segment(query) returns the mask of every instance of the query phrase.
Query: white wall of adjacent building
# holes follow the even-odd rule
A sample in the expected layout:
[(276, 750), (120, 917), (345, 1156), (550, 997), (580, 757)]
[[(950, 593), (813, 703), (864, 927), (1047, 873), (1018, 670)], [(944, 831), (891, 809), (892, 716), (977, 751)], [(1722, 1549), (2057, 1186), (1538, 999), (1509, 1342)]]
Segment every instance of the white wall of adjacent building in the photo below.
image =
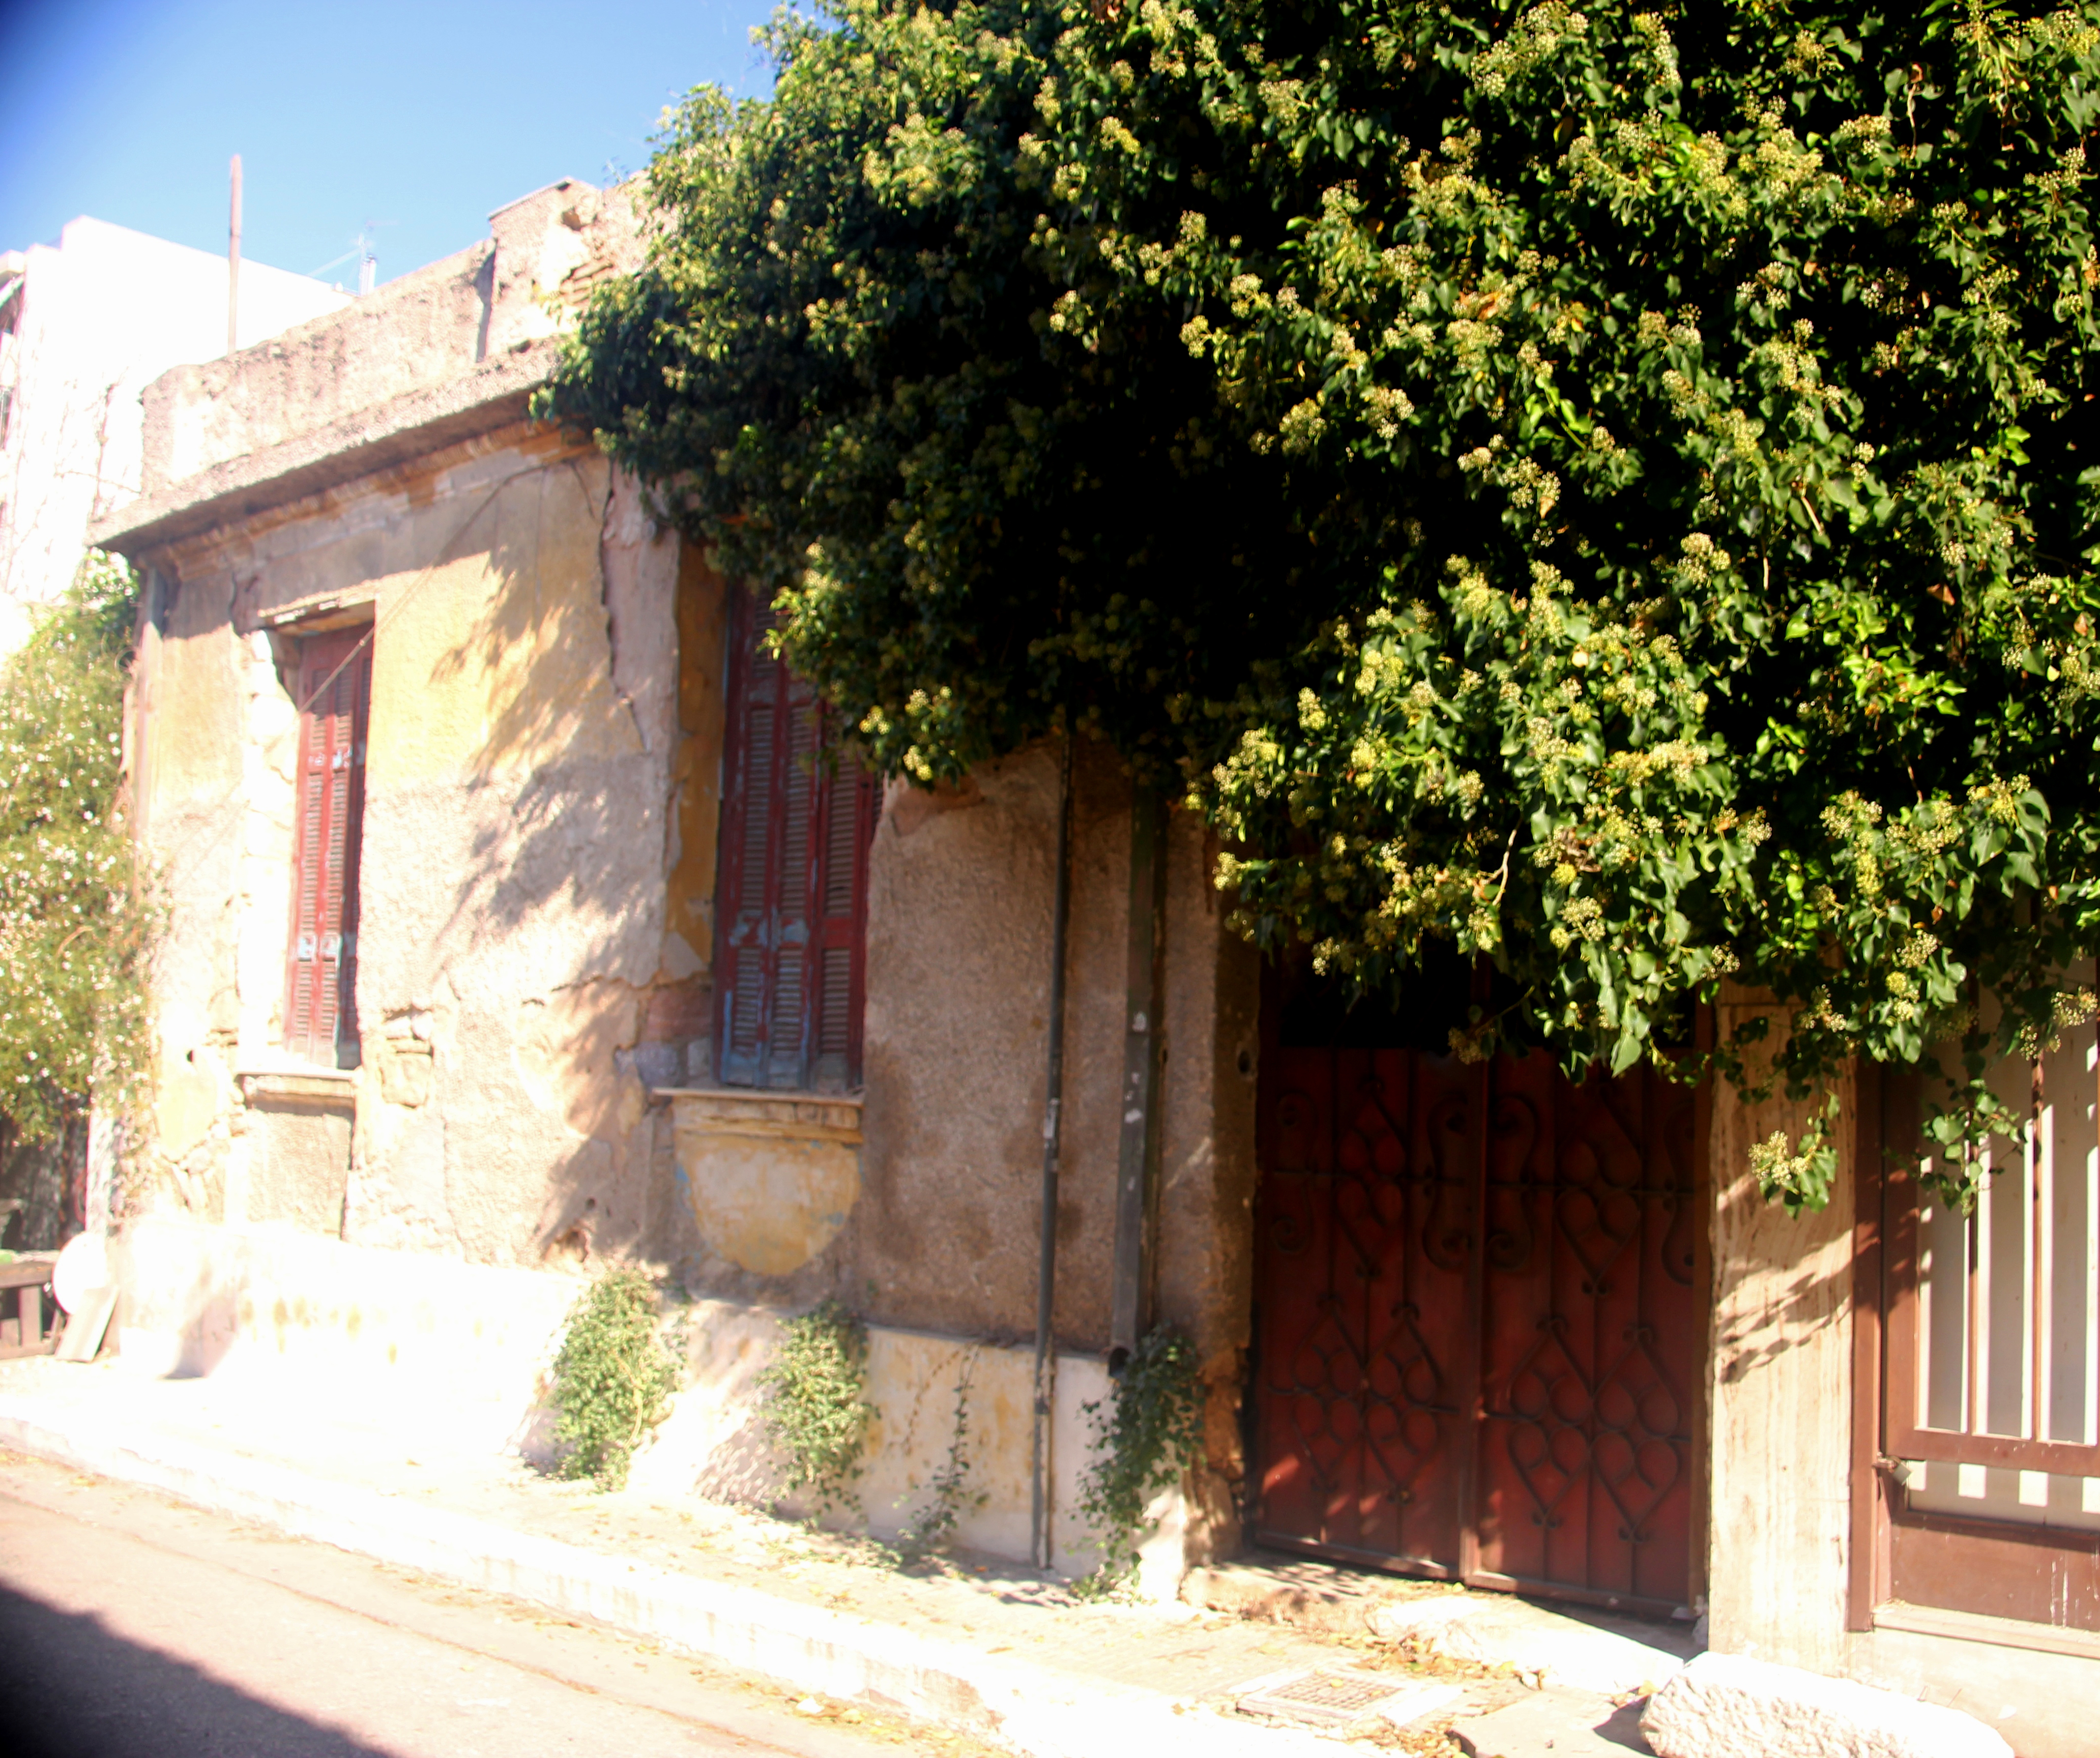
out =
[[(227, 351), (227, 267), (226, 258), (83, 216), (65, 225), (58, 243), (0, 253), (0, 654), (20, 645), (38, 607), (60, 594), (79, 566), (89, 523), (139, 492), (143, 433), (142, 388), (173, 366), (213, 359)], [(238, 342), (245, 348), (347, 303), (347, 296), (317, 280), (244, 260), (240, 271)]]

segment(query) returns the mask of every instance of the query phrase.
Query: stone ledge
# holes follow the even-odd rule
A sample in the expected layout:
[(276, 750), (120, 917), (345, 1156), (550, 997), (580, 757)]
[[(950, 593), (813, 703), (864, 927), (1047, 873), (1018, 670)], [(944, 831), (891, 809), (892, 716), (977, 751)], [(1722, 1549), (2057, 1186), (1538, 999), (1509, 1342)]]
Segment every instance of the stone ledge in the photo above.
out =
[(245, 1100), (251, 1104), (259, 1099), (277, 1099), (355, 1108), (355, 1070), (315, 1068), (298, 1070), (244, 1070), (236, 1073)]
[(651, 1097), (670, 1104), (677, 1127), (700, 1129), (721, 1135), (834, 1141), (855, 1146), (861, 1145), (862, 1102), (858, 1096), (752, 1089), (656, 1088)]
[(1874, 1628), (2100, 1660), (2100, 1631), (2078, 1629), (1970, 1612), (1939, 1609), (1893, 1601), (1876, 1607), (1873, 1615)]
[(130, 503), (97, 522), (89, 534), (92, 544), (130, 556), (315, 495), (526, 416), (530, 395), (553, 370), (559, 343), (545, 339), (525, 345), (436, 386), (405, 394), (258, 452), (232, 458)]

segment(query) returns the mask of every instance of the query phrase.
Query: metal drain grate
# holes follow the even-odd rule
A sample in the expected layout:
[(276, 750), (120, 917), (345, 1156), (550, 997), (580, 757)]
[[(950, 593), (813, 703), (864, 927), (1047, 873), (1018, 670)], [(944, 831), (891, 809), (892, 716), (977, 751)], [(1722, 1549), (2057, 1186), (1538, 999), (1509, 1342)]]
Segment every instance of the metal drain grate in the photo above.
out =
[(1455, 1687), (1421, 1683), (1348, 1668), (1326, 1667), (1299, 1669), (1266, 1676), (1240, 1687), (1235, 1694), (1236, 1707), (1243, 1713), (1265, 1716), (1316, 1726), (1348, 1726), (1379, 1718), (1401, 1725), (1454, 1701), (1461, 1694)]

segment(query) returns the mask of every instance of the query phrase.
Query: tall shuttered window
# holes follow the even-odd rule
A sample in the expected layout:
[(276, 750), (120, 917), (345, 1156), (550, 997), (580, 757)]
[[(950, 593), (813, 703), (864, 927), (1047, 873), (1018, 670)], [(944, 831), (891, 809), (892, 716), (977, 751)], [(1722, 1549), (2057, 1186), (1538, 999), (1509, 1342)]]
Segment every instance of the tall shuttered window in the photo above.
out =
[(738, 593), (731, 647), (726, 775), (717, 903), (717, 1068), (723, 1085), (830, 1091), (860, 1085), (868, 856), (880, 803), (879, 783), (849, 757), (824, 753), (825, 712), (810, 688), (763, 649), (772, 615)]
[(311, 637), (299, 644), (295, 698), (300, 712), (291, 915), (285, 1020), (286, 1044), (293, 1052), (321, 1065), (350, 1065), (357, 1061), (355, 980), (358, 911), (358, 875), (370, 678), (369, 629), (355, 629)]

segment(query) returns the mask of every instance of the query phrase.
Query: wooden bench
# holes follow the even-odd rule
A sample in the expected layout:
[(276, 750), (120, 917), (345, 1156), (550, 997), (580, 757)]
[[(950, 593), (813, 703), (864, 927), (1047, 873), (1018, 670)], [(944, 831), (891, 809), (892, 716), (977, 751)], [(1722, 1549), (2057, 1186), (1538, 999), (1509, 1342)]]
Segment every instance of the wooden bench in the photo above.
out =
[(0, 1262), (0, 1359), (52, 1353), (55, 1348), (64, 1324), (51, 1289), (56, 1254), (24, 1254), (11, 1262)]

